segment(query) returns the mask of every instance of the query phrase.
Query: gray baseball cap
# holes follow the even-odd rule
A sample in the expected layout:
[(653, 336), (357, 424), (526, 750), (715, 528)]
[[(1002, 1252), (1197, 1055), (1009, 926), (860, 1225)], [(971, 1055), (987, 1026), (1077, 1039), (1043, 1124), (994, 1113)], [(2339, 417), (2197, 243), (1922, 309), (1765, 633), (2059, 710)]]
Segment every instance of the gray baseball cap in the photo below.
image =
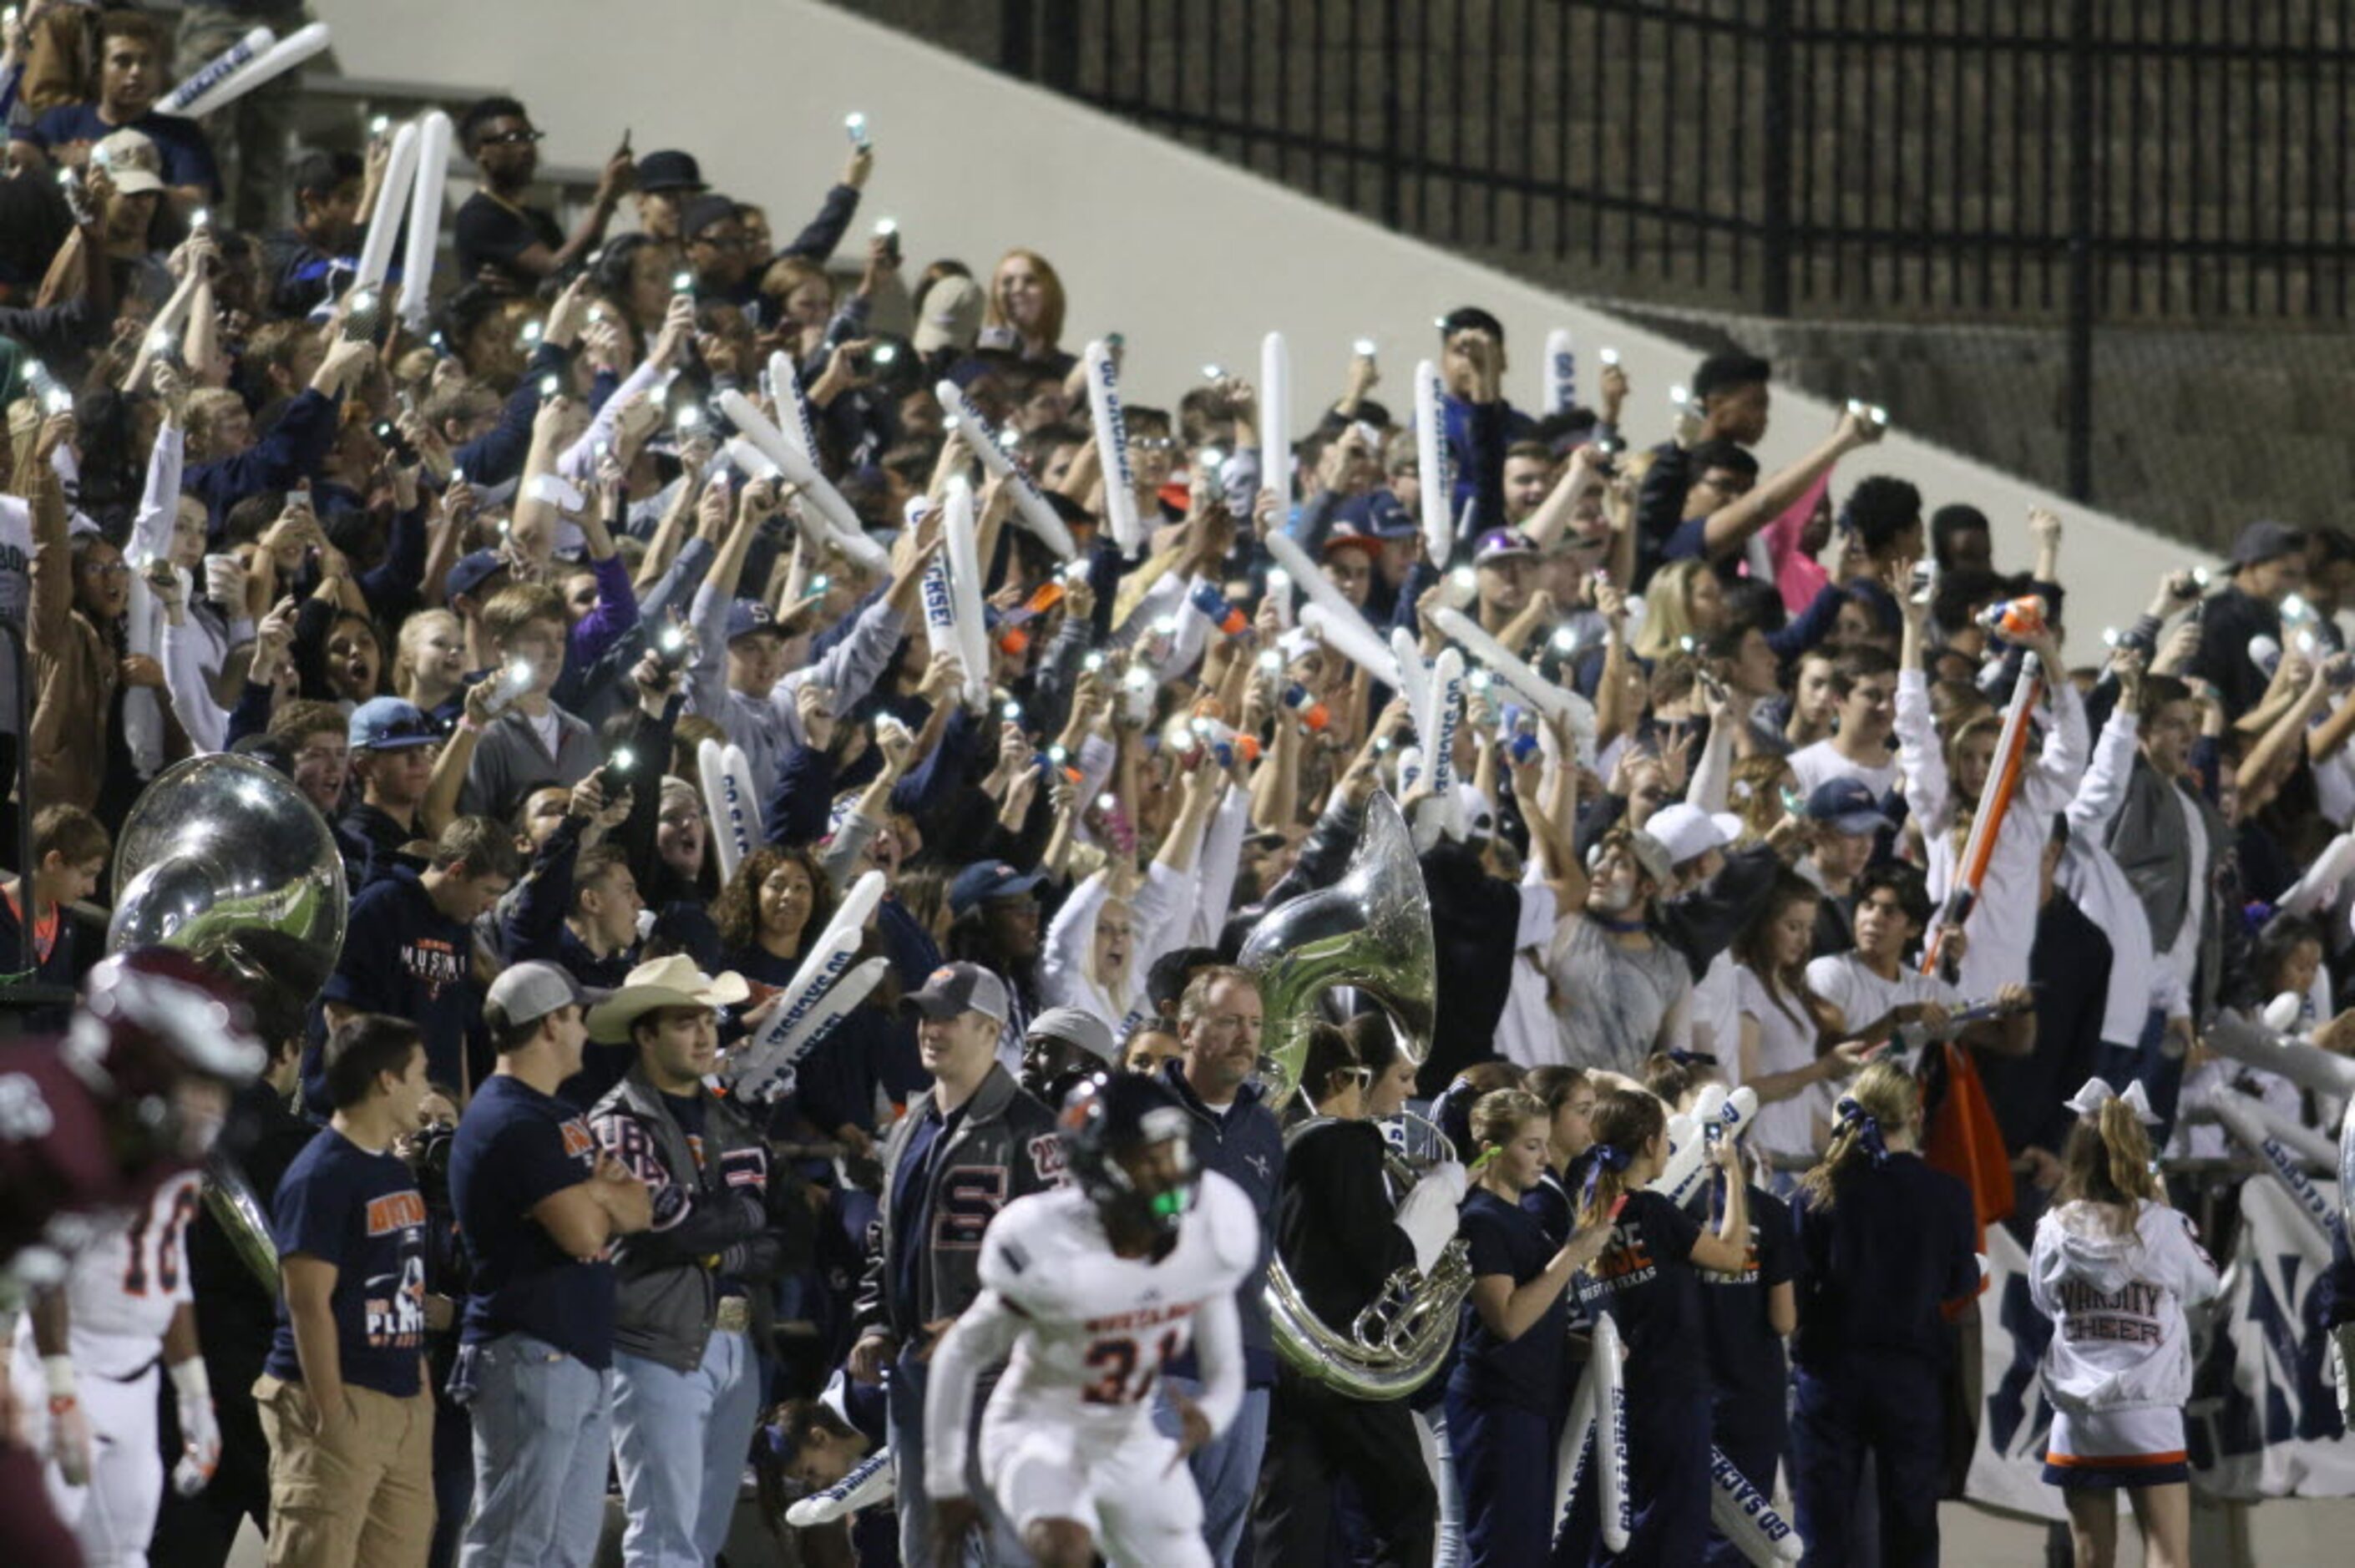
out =
[(485, 995), (485, 1012), (509, 1027), (534, 1022), (568, 1006), (588, 1006), (604, 993), (581, 987), (569, 972), (558, 965), (542, 961), (527, 961), (508, 967), (490, 985)]
[(1047, 1037), (1065, 1042), (1109, 1065), (1114, 1062), (1114, 1047), (1111, 1029), (1102, 1019), (1079, 1008), (1064, 1006), (1047, 1009), (1028, 1022), (1025, 1038)]
[(903, 1004), (932, 1019), (950, 1019), (969, 1012), (978, 1012), (1003, 1024), (1009, 1015), (1006, 988), (998, 977), (980, 965), (960, 961), (943, 965), (930, 973), (922, 988), (905, 996)]

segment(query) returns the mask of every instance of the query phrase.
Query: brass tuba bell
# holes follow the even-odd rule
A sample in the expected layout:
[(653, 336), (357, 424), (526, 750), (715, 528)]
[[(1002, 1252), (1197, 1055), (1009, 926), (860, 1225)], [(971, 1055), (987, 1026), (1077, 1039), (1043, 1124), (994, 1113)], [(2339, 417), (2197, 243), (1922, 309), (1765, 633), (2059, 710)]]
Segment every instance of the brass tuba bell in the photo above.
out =
[[(187, 758), (160, 773), (133, 804), (117, 843), (108, 951), (159, 945), (181, 948), (254, 986), (275, 985), (306, 1003), (323, 988), (341, 952), (349, 903), (343, 860), (326, 822), (289, 779), (250, 758), (217, 752)], [(227, 1157), (217, 1151), (205, 1167), (204, 1201), (242, 1259), (273, 1294), (279, 1287), (278, 1260), (265, 1204)]]
[[(1362, 834), (1341, 880), (1269, 910), (1243, 946), (1237, 961), (1258, 980), (1265, 1021), (1264, 1073), (1283, 1096), (1300, 1090), (1309, 1033), (1327, 989), (1348, 985), (1382, 1006), (1396, 1025), (1402, 1052), (1419, 1066), (1427, 1051), (1435, 1014), (1436, 957), (1427, 893), (1408, 830), (1393, 800), (1379, 792), (1369, 800)], [(1471, 1277), (1464, 1242), (1452, 1240), (1427, 1277), (1410, 1266), (1394, 1272), (1372, 1301), (1347, 1326), (1319, 1320), (1297, 1289), (1280, 1252), (1271, 1260), (1265, 1296), (1277, 1350), (1295, 1372), (1336, 1392), (1362, 1400), (1392, 1400), (1414, 1392), (1436, 1372), (1453, 1341)], [(1417, 1117), (1409, 1131), (1427, 1134), (1426, 1158), (1391, 1155), (1393, 1184), (1401, 1190), (1434, 1160), (1455, 1157), (1443, 1134)]]

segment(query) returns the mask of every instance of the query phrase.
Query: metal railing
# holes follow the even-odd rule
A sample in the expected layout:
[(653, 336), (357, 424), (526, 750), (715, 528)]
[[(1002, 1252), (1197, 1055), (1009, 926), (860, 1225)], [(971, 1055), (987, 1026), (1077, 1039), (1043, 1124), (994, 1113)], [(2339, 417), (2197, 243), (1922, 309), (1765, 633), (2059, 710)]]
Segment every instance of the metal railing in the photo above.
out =
[(2061, 328), (2068, 334), (2072, 489), (2088, 490), (2092, 334), (2097, 323), (2345, 320), (2355, 264), (2355, 0), (1001, 0), (1001, 68), (1414, 235), (1582, 291), (1764, 314), (1968, 318)]

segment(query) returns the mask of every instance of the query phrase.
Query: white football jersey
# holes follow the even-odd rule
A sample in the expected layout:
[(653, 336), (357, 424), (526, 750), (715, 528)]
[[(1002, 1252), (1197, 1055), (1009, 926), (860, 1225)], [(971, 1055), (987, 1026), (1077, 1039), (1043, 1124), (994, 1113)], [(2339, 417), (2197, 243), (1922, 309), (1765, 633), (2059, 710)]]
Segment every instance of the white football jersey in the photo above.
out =
[(143, 1209), (133, 1213), (126, 1224), (100, 1237), (75, 1257), (66, 1282), (70, 1324), (69, 1351), (81, 1374), (122, 1378), (137, 1372), (158, 1359), (162, 1339), (178, 1305), (192, 1300), (185, 1234), (200, 1209), (199, 1175), (187, 1171), (164, 1182)]
[(1193, 1314), (1204, 1301), (1232, 1293), (1258, 1261), (1258, 1222), (1249, 1199), (1236, 1184), (1214, 1171), (1204, 1171), (1198, 1201), (1182, 1220), (1177, 1243), (1162, 1258), (1123, 1258), (1112, 1252), (1092, 1202), (1075, 1186), (1019, 1198), (999, 1213), (983, 1239), (979, 1279), (1021, 1313), (1024, 1328), (990, 1405), (991, 1419), (1053, 1423), (1076, 1430), (1082, 1443), (1110, 1441), (1151, 1414), (1150, 1394), (1167, 1364), (1191, 1343)]

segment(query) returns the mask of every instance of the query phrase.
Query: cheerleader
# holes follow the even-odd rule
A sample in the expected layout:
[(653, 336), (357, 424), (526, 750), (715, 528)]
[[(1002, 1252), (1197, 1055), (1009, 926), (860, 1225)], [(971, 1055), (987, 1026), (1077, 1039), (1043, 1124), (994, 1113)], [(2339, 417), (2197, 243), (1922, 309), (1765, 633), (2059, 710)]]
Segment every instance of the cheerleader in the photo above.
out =
[(1548, 1065), (1530, 1070), (1526, 1087), (1545, 1105), (1550, 1119), (1549, 1147), (1546, 1166), (1537, 1183), (1523, 1195), (1521, 1206), (1540, 1220), (1550, 1242), (1558, 1246), (1572, 1234), (1574, 1205), (1567, 1184), (1570, 1167), (1591, 1144), (1590, 1122), (1598, 1092), (1583, 1069), (1563, 1065)]
[(1804, 1177), (1792, 1209), (1801, 1266), (1792, 1449), (1796, 1526), (1807, 1545), (1806, 1563), (1832, 1568), (1852, 1559), (1848, 1531), (1866, 1450), (1875, 1455), (1882, 1568), (1936, 1563), (1940, 1552), (1936, 1509), (1945, 1474), (1944, 1378), (1951, 1353), (1942, 1305), (1971, 1298), (1978, 1287), (1972, 1202), (1966, 1185), (1919, 1159), (1920, 1097), (1914, 1080), (1892, 1064), (1876, 1063), (1866, 1068), (1837, 1106), (1834, 1132), (1823, 1160)]
[(2215, 1266), (2194, 1239), (2190, 1221), (2167, 1205), (2152, 1165), (2152, 1150), (2141, 1122), (2139, 1085), (2121, 1098), (2097, 1077), (2070, 1105), (2081, 1114), (2068, 1139), (2053, 1206), (2037, 1226), (2029, 1276), (2031, 1301), (2056, 1324), (2041, 1367), (2046, 1393), (2055, 1409), (2043, 1478), (2063, 1489), (2078, 1568), (2110, 1568), (2117, 1539), (2116, 1491), (2126, 1490), (2141, 1533), (2147, 1568), (2180, 1568), (2190, 1562), (2188, 1477), (2182, 1406), (2192, 1387), (2191, 1351), (2184, 1310), (2211, 1298), (2219, 1288)]
[(1711, 1233), (1648, 1185), (1662, 1173), (1668, 1152), (1665, 1109), (1657, 1097), (1632, 1091), (1614, 1091), (1599, 1098), (1591, 1120), (1592, 1145), (1579, 1163), (1581, 1226), (1608, 1236), (1582, 1291), (1588, 1308), (1610, 1314), (1625, 1347), (1626, 1481), (1632, 1520), (1626, 1550), (1614, 1555), (1601, 1544), (1596, 1485), (1582, 1486), (1554, 1563), (1663, 1564), (1679, 1568), (1701, 1560), (1709, 1530), (1711, 1396), (1706, 1366), (1694, 1349), (1704, 1339), (1700, 1270), (1741, 1271), (1750, 1245), (1748, 1192), (1732, 1143), (1712, 1144), (1711, 1158), (1729, 1176), (1721, 1223)]
[[(1751, 1223), (1743, 1264), (1737, 1270), (1700, 1269), (1702, 1319), (1712, 1391), (1711, 1439), (1716, 1448), (1760, 1493), (1771, 1496), (1788, 1443), (1786, 1340), (1796, 1328), (1797, 1255), (1788, 1206), (1753, 1180), (1745, 1192)], [(1740, 1548), (1712, 1530), (1704, 1561), (1734, 1568), (1749, 1561)], [(1759, 1181), (1771, 1179), (1760, 1161)], [(1741, 1181), (1740, 1164), (1729, 1181)], [(1716, 1202), (1713, 1192), (1694, 1203)]]
[(1466, 1527), (1465, 1562), (1472, 1567), (1523, 1568), (1544, 1559), (1550, 1532), (1556, 1444), (1567, 1406), (1565, 1296), (1573, 1273), (1594, 1255), (1606, 1232), (1592, 1226), (1559, 1247), (1549, 1242), (1539, 1221), (1519, 1205), (1545, 1168), (1551, 1121), (1542, 1101), (1523, 1091), (1505, 1088), (1485, 1095), (1471, 1110), (1471, 1137), (1479, 1149), (1478, 1173), (1461, 1210), (1461, 1234), (1468, 1243), (1473, 1282), (1458, 1357), (1449, 1379), (1444, 1406)]

